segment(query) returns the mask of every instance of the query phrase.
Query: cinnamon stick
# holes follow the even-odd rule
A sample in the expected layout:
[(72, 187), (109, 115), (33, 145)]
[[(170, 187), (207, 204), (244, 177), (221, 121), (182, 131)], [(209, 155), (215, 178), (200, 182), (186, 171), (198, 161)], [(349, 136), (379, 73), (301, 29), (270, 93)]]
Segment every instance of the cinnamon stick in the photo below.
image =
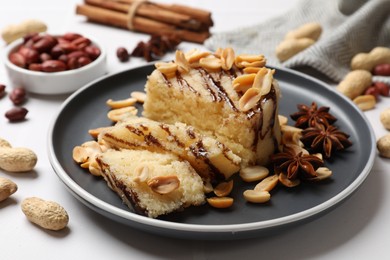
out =
[[(160, 7), (150, 2), (146, 2), (141, 5), (138, 8), (135, 15), (150, 18), (154, 20), (174, 25), (186, 29), (195, 30), (199, 30), (204, 27), (202, 27), (202, 23), (188, 15), (182, 14), (177, 12), (173, 12)], [(131, 4), (118, 1), (114, 0), (85, 0), (85, 3), (91, 5), (125, 13), (127, 13), (131, 5)]]
[[(135, 31), (151, 34), (170, 34), (175, 35), (184, 41), (188, 41), (198, 43), (203, 43), (210, 35), (208, 31), (202, 32), (195, 32), (183, 29), (178, 29), (174, 26), (147, 18), (135, 16), (132, 21), (133, 27)], [(77, 5), (76, 9), (76, 13), (82, 15), (86, 16), (90, 21), (94, 22), (128, 29), (128, 18), (127, 14), (94, 6), (83, 4), (85, 5)]]
[[(214, 25), (211, 17), (211, 12), (202, 9), (176, 4), (172, 4), (154, 3), (156, 6), (172, 11), (183, 14), (188, 15), (200, 21), (209, 27)], [(133, 3), (138, 0), (113, 0), (113, 1), (125, 3), (129, 4), (133, 4)]]

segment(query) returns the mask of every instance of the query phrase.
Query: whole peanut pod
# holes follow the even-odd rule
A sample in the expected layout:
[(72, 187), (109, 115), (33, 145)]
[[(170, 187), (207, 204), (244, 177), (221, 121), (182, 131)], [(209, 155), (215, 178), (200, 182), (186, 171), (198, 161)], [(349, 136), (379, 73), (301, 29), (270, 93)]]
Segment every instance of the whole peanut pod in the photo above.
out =
[(351, 99), (353, 99), (362, 94), (363, 94), (367, 87), (368, 88), (372, 83), (372, 77), (371, 73), (365, 70), (356, 70), (349, 72), (339, 84), (336, 89)]

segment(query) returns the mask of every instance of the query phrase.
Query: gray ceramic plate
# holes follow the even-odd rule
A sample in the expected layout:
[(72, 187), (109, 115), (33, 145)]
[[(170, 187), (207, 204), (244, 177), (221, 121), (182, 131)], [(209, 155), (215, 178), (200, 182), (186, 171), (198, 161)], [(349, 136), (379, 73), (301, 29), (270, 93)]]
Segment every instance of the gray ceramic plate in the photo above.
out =
[(265, 235), (275, 231), (280, 231), (290, 226), (294, 226), (320, 216), (341, 203), (359, 187), (368, 175), (373, 165), (375, 153), (375, 141), (373, 132), (362, 113), (348, 100), (320, 81), (290, 70), (278, 69), (275, 76), (279, 81), (282, 91), (280, 113), (287, 116), (296, 111), (298, 102), (310, 105), (313, 100), (320, 106), (330, 106), (330, 112), (338, 118), (336, 125), (343, 131), (349, 134), (354, 145), (325, 163), (334, 173), (331, 180), (316, 184), (303, 184), (293, 189), (278, 187), (272, 191), (271, 202), (261, 205), (246, 203), (241, 193), (248, 188), (253, 188), (254, 184), (244, 183), (237, 178), (234, 191), (232, 195), (235, 199), (234, 207), (224, 210), (214, 209), (207, 205), (189, 208), (183, 211), (165, 216), (159, 219), (151, 219), (131, 212), (121, 201), (117, 195), (108, 188), (104, 180), (93, 176), (80, 168), (72, 159), (72, 148), (92, 138), (88, 134), (89, 129), (105, 126), (111, 123), (106, 117), (108, 109), (105, 103), (107, 99), (122, 99), (129, 96), (130, 92), (137, 90), (143, 90), (147, 75), (154, 69), (153, 65), (148, 65), (104, 77), (86, 86), (73, 94), (66, 100), (52, 124), (49, 133), (49, 158), (54, 169), (58, 176), (76, 198), (97, 212), (115, 220), (146, 231), (169, 236), (197, 239), (231, 239)]

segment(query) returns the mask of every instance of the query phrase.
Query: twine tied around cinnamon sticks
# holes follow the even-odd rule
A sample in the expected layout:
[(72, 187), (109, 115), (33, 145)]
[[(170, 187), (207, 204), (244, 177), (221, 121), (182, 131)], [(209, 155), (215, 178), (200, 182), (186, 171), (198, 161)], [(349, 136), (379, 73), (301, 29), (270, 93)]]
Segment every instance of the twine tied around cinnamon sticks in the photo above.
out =
[(137, 11), (140, 6), (141, 5), (146, 3), (148, 1), (146, 0), (135, 0), (132, 5), (131, 4), (128, 10), (128, 20), (127, 25), (128, 29), (133, 30), (134, 30), (133, 21), (135, 15)]
[(88, 21), (145, 33), (150, 34), (159, 34), (157, 35), (168, 34), (173, 35), (184, 41), (203, 43), (210, 35), (209, 29), (213, 24), (211, 13), (205, 10), (182, 5), (155, 3), (145, 0), (84, 0), (84, 4), (77, 5), (76, 13), (87, 17)]

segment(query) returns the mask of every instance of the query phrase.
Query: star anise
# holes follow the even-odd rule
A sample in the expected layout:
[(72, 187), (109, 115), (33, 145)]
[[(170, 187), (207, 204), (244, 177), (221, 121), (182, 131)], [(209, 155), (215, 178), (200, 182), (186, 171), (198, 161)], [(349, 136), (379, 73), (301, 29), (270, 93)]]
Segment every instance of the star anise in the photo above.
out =
[(327, 107), (323, 106), (318, 108), (316, 103), (314, 102), (313, 101), (310, 107), (306, 105), (302, 104), (298, 104), (297, 107), (299, 111), (289, 116), (295, 121), (295, 126), (299, 128), (303, 128), (312, 127), (316, 125), (317, 124), (327, 124), (331, 125), (332, 124), (337, 120), (334, 116), (329, 113), (329, 107)]
[(271, 155), (271, 161), (274, 165), (276, 171), (282, 172), (287, 175), (287, 178), (292, 180), (297, 178), (304, 179), (309, 179), (317, 176), (316, 169), (324, 164), (323, 160), (313, 155), (306, 154), (301, 151), (298, 152), (292, 148), (284, 145), (282, 152)]
[(351, 146), (352, 142), (348, 139), (349, 135), (341, 131), (337, 127), (330, 125), (317, 124), (313, 127), (310, 127), (302, 131), (302, 135), (301, 140), (304, 144), (306, 146), (310, 149), (315, 152), (321, 152), (326, 158), (330, 158), (331, 154), (335, 151), (339, 151), (347, 148)]

